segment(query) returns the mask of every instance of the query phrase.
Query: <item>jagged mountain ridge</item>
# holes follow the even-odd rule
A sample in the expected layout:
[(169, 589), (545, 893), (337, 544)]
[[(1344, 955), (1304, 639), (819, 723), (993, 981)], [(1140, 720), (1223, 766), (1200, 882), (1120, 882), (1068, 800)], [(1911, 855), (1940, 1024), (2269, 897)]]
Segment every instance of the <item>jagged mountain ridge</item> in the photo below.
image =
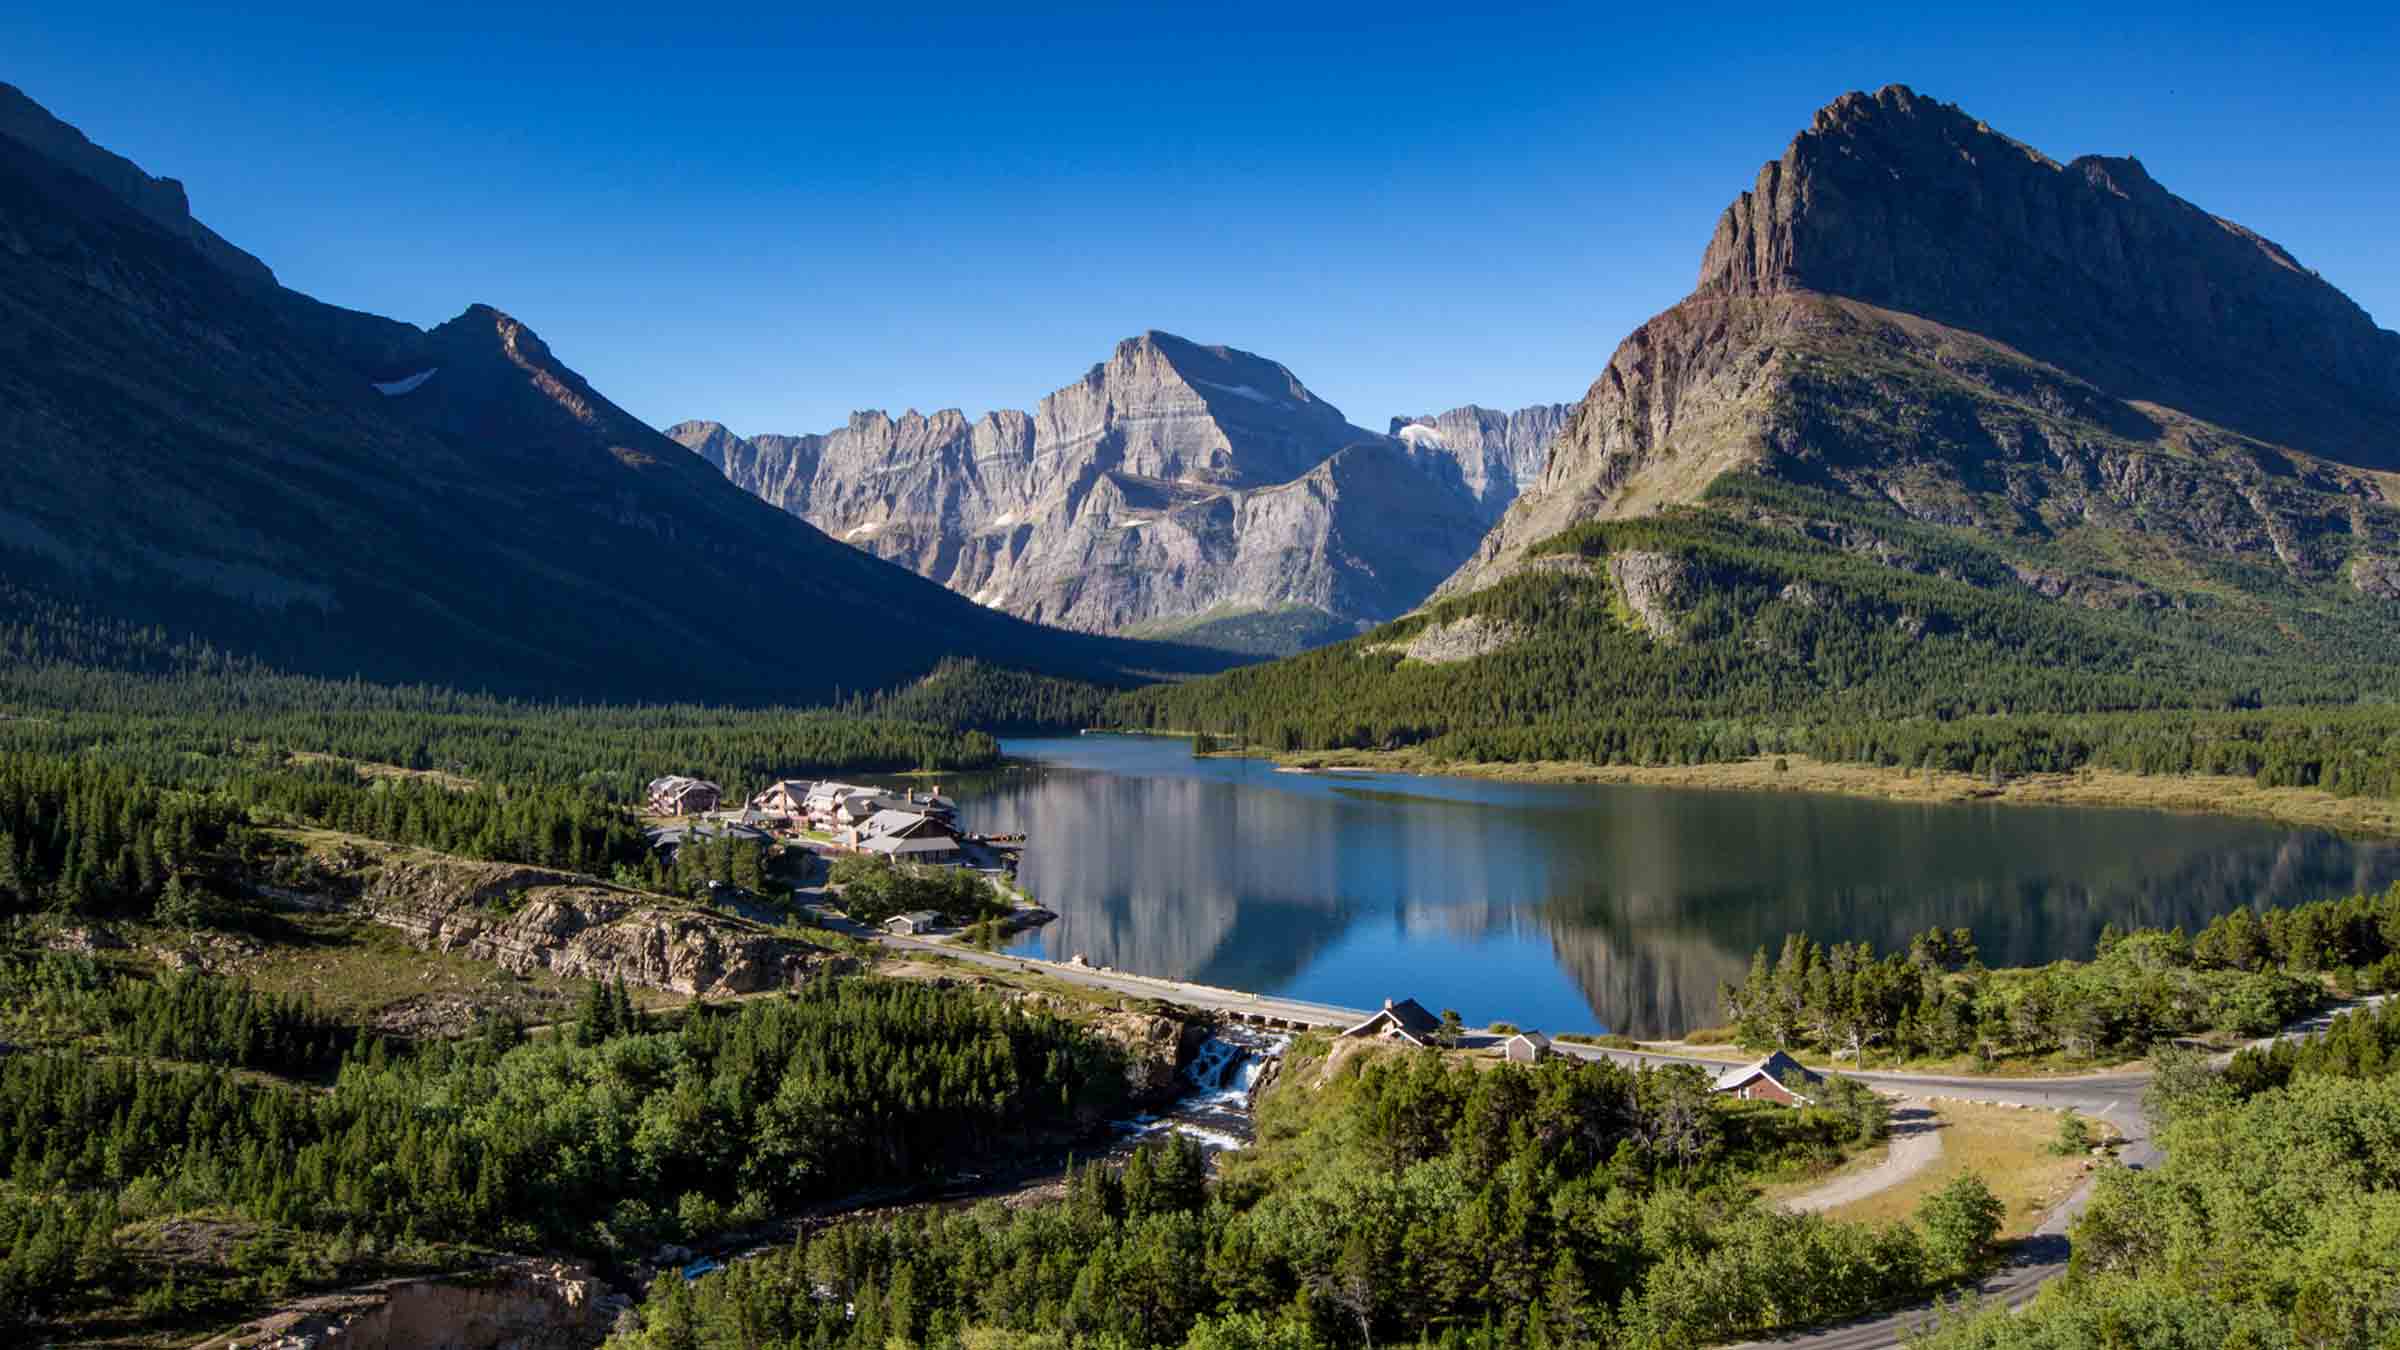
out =
[(1556, 404), (1505, 414), (1467, 407), (1434, 418), (1398, 419), (1387, 437), (1351, 425), (1281, 365), (1231, 347), (1205, 347), (1155, 330), (1120, 343), (1111, 357), (1028, 412), (855, 413), (846, 427), (821, 435), (740, 437), (715, 421), (683, 422), (667, 432), (748, 490), (842, 538), (997, 609), (1085, 631), (1190, 635), (1250, 648), (1288, 650), (1345, 635), (1408, 610), (1456, 566), (1539, 467), (1566, 409)]
[(290, 670), (565, 698), (806, 700), (900, 684), (953, 654), (1047, 672), (1107, 679), (1198, 664), (1191, 653), (1045, 630), (971, 604), (769, 508), (603, 397), (516, 319), (480, 304), (431, 331), (330, 306), (276, 286), (263, 267), (188, 218), (180, 190), (97, 148), (10, 90), (0, 122), (35, 135), (0, 134), (0, 428), (14, 473), (0, 516), (0, 598), (21, 614), (79, 613), (165, 628)]
[[(1840, 490), (1918, 518), (2007, 538), (2080, 547), (2102, 531), (2162, 560), (2167, 579), (2225, 559), (2265, 562), (2296, 578), (2323, 578), (2361, 560), (2374, 577), (2392, 540), (2383, 471), (2400, 463), (2400, 340), (2275, 244), (2168, 194), (2134, 160), (2087, 157), (2062, 166), (1955, 108), (1894, 86), (1836, 99), (1724, 213), (1705, 251), (1694, 294), (1629, 335), (1578, 406), (1544, 473), (1441, 592), (1457, 596), (1511, 575), (1539, 542), (1581, 522), (1639, 516), (1698, 499), (1725, 473), (1753, 473)], [(2039, 568), (2033, 586), (2088, 596), (2105, 588)]]

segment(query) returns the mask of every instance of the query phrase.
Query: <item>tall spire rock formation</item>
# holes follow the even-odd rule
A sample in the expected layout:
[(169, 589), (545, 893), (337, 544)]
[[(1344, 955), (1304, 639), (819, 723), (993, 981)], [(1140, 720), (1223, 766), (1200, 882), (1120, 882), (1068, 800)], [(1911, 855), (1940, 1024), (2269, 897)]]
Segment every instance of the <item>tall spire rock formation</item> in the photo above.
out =
[(1580, 522), (1637, 516), (1700, 499), (1728, 472), (1842, 489), (1924, 520), (2034, 538), (2090, 527), (2129, 531), (2181, 555), (2256, 558), (2301, 578), (2329, 575), (2381, 537), (2353, 507), (2383, 500), (2376, 472), (2400, 468), (2400, 339), (2275, 243), (2172, 195), (2134, 159), (2091, 156), (2061, 164), (1955, 108), (1896, 85), (1831, 102), (1720, 216), (1691, 296), (1630, 334), (1577, 407), (1544, 472), (1441, 593), (1458, 595), (1513, 573), (1538, 543)]
[(958, 411), (854, 414), (846, 426), (824, 434), (740, 437), (715, 421), (684, 422), (667, 433), (737, 484), (862, 549), (903, 565), (993, 609), (1082, 631), (1170, 637), (1251, 652), (1285, 652), (1346, 636), (1411, 609), (1462, 561), (1542, 463), (1566, 408), (1553, 404), (1508, 414), (1473, 408), (1395, 422), (1390, 436), (1355, 427), (1282, 365), (1254, 354), (1153, 331), (1122, 341), (1107, 359), (1027, 411), (1002, 410), (971, 421)]

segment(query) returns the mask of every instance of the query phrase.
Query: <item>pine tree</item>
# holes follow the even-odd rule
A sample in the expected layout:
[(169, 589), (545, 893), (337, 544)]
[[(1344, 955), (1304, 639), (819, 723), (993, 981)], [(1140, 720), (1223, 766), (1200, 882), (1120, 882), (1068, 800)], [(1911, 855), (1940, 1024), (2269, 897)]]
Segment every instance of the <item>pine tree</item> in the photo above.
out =
[(574, 1039), (578, 1046), (588, 1047), (598, 1045), (616, 1033), (616, 1008), (605, 985), (591, 980), (586, 985), (580, 1001), (575, 1023)]
[(612, 1018), (616, 1034), (637, 1034), (646, 1029), (642, 1015), (634, 1003), (621, 972), (615, 977), (610, 997)]

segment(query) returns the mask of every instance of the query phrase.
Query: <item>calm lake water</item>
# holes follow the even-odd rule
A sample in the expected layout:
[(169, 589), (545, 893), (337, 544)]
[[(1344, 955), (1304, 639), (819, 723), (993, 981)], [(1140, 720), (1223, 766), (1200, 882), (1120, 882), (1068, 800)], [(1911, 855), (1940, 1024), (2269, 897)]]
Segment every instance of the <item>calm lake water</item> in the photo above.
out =
[(1969, 927), (1992, 965), (2088, 956), (2103, 923), (2194, 926), (2243, 902), (2290, 902), (2383, 887), (2400, 876), (2400, 847), (2234, 819), (2140, 811), (1993, 805), (1912, 805), (1792, 793), (1519, 784), (1393, 774), (1291, 774), (1254, 760), (1193, 760), (1185, 742), (1165, 738), (1092, 736), (1005, 743), (1029, 767), (948, 784), (970, 829), (1029, 835), (1020, 880), (1061, 919), (1024, 937), (1012, 950), (1350, 1007), (1407, 995), (1471, 1021), (1656, 1035), (1717, 1021), (1718, 983), (1743, 976), (1753, 950), (1801, 929), (1824, 941), (1868, 939), (1888, 948), (1929, 927)]

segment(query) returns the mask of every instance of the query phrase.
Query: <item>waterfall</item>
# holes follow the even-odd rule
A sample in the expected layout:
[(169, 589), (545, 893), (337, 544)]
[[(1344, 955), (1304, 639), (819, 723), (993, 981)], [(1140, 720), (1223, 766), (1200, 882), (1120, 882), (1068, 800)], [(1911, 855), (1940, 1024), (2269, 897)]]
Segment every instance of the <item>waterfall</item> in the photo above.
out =
[[(1185, 1073), (1198, 1088), (1213, 1091), (1235, 1088), (1246, 1092), (1249, 1082), (1256, 1072), (1256, 1062), (1248, 1047), (1212, 1035), (1199, 1047)], [(1226, 1082), (1229, 1074), (1239, 1075), (1234, 1083)]]
[(1249, 1098), (1266, 1065), (1282, 1054), (1290, 1042), (1290, 1037), (1227, 1023), (1199, 1044), (1182, 1074), (1190, 1087), (1180, 1098), (1156, 1115), (1147, 1114), (1117, 1123), (1118, 1131), (1131, 1143), (1164, 1131), (1196, 1139), (1211, 1152), (1244, 1148), (1250, 1140)]

